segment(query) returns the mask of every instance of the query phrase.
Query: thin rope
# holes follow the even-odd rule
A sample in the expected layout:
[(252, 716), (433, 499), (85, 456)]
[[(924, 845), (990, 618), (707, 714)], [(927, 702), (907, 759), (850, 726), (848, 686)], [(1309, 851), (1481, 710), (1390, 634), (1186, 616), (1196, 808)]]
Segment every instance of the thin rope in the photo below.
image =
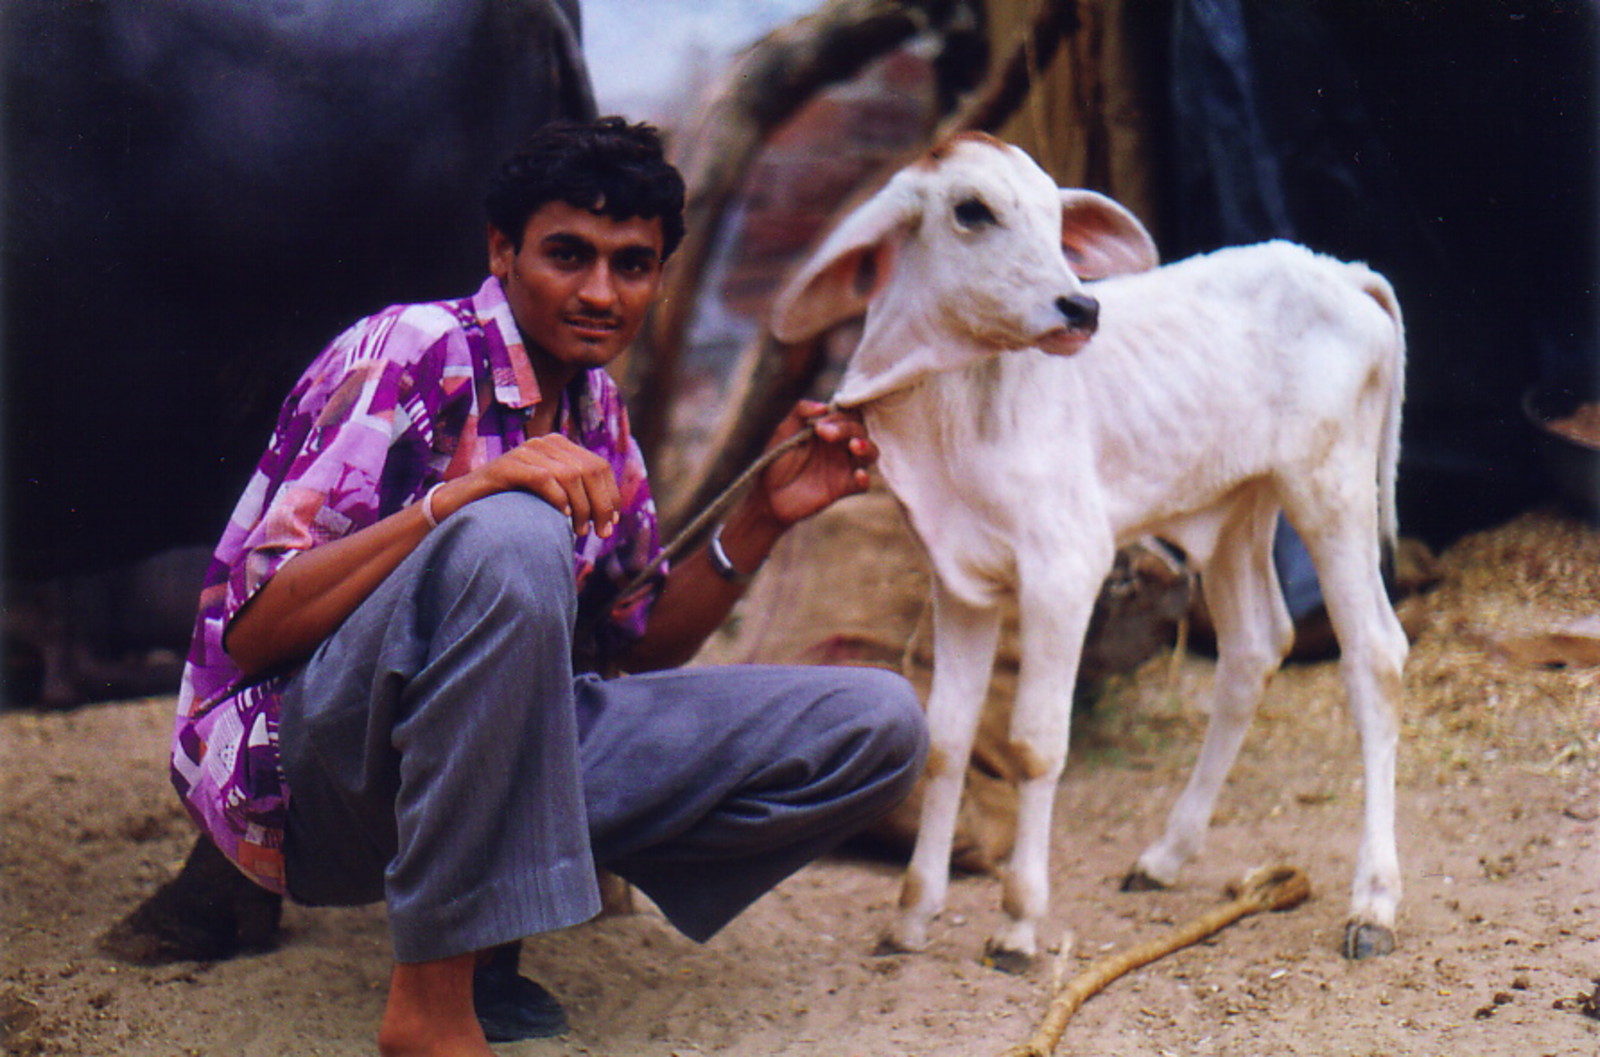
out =
[(756, 477), (780, 457), (811, 438), (817, 430), (813, 421), (805, 425), (795, 434), (768, 450), (737, 477), (670, 541), (653, 560), (624, 587), (619, 597), (626, 598), (646, 584), (666, 562), (676, 557), (689, 543), (694, 541), (712, 522), (723, 515), (744, 488)]

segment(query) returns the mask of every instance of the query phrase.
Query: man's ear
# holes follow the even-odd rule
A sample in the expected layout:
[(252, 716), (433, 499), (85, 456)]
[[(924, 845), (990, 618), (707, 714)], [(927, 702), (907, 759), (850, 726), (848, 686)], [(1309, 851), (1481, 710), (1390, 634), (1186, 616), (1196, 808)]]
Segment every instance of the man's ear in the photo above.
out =
[(510, 273), (512, 263), (516, 255), (516, 250), (509, 237), (499, 230), (494, 224), (490, 223), (487, 227), (487, 247), (489, 272), (496, 277), (503, 280)]
[(1159, 253), (1149, 233), (1133, 214), (1114, 200), (1095, 192), (1078, 189), (1062, 189), (1062, 244), (1071, 271), (1081, 279), (1090, 280), (1150, 270), (1159, 265)]

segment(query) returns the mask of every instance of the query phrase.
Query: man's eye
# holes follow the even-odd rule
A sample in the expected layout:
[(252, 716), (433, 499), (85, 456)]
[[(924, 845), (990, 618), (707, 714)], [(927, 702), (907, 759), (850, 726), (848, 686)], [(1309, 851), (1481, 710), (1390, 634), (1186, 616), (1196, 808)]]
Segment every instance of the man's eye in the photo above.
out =
[(593, 250), (581, 243), (563, 239), (552, 239), (542, 245), (541, 250), (547, 260), (559, 267), (573, 267), (586, 265), (593, 257)]
[(970, 229), (985, 225), (997, 224), (998, 220), (993, 212), (981, 199), (974, 197), (963, 200), (954, 207), (954, 218), (961, 227)]

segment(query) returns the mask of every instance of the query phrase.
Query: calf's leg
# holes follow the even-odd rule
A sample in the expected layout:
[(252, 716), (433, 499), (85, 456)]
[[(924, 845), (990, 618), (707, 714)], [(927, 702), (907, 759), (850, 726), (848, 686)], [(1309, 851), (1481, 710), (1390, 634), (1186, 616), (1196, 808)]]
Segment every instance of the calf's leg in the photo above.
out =
[[(1307, 542), (1318, 569), (1329, 614), (1341, 646), (1340, 670), (1349, 708), (1360, 737), (1364, 771), (1364, 829), (1358, 854), (1343, 948), (1346, 958), (1359, 959), (1386, 954), (1395, 949), (1394, 925), (1402, 888), (1395, 834), (1395, 768), (1398, 743), (1397, 709), (1408, 642), (1382, 583), (1377, 535), (1370, 523), (1346, 516), (1337, 522), (1335, 530)], [(1344, 503), (1336, 508), (1345, 511), (1361, 509)]]
[(1122, 885), (1125, 892), (1161, 888), (1174, 884), (1183, 865), (1200, 852), (1223, 784), (1234, 763), (1267, 682), (1280, 663), (1293, 638), (1293, 626), (1282, 597), (1270, 552), (1277, 510), (1271, 503), (1256, 501), (1231, 520), (1219, 536), (1214, 551), (1202, 575), (1202, 586), (1217, 629), (1218, 662), (1211, 693), (1209, 720), (1201, 752), (1187, 784), (1170, 813), (1164, 835), (1143, 852)]
[(927, 947), (929, 922), (943, 909), (948, 889), (951, 851), (966, 767), (985, 695), (998, 639), (999, 613), (995, 607), (975, 607), (958, 599), (936, 582), (934, 588), (934, 674), (927, 709), (930, 744), (920, 825), (913, 855), (902, 881), (899, 913), (882, 945), (882, 950), (918, 951)]
[(1074, 687), (1084, 639), (1103, 570), (1090, 571), (1086, 566), (1074, 578), (1043, 584), (1023, 570), (1020, 599), (1021, 667), (1012, 717), (1011, 734), (1013, 755), (1021, 764), (1016, 841), (1003, 879), (1006, 920), (989, 942), (987, 952), (990, 963), (1005, 971), (1020, 972), (1030, 967), (1038, 949), (1038, 928), (1049, 904), (1049, 872), (1054, 800), (1069, 747)]

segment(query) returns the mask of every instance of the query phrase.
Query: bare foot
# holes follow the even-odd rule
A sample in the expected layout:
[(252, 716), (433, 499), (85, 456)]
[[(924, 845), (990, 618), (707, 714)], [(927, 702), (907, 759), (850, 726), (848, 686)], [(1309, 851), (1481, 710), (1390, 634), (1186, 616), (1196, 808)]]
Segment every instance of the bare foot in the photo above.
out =
[(392, 974), (388, 1000), (378, 1035), (379, 1052), (385, 1057), (493, 1057), (473, 1007), (472, 978), (477, 956), (471, 952), (438, 961), (396, 964)]

